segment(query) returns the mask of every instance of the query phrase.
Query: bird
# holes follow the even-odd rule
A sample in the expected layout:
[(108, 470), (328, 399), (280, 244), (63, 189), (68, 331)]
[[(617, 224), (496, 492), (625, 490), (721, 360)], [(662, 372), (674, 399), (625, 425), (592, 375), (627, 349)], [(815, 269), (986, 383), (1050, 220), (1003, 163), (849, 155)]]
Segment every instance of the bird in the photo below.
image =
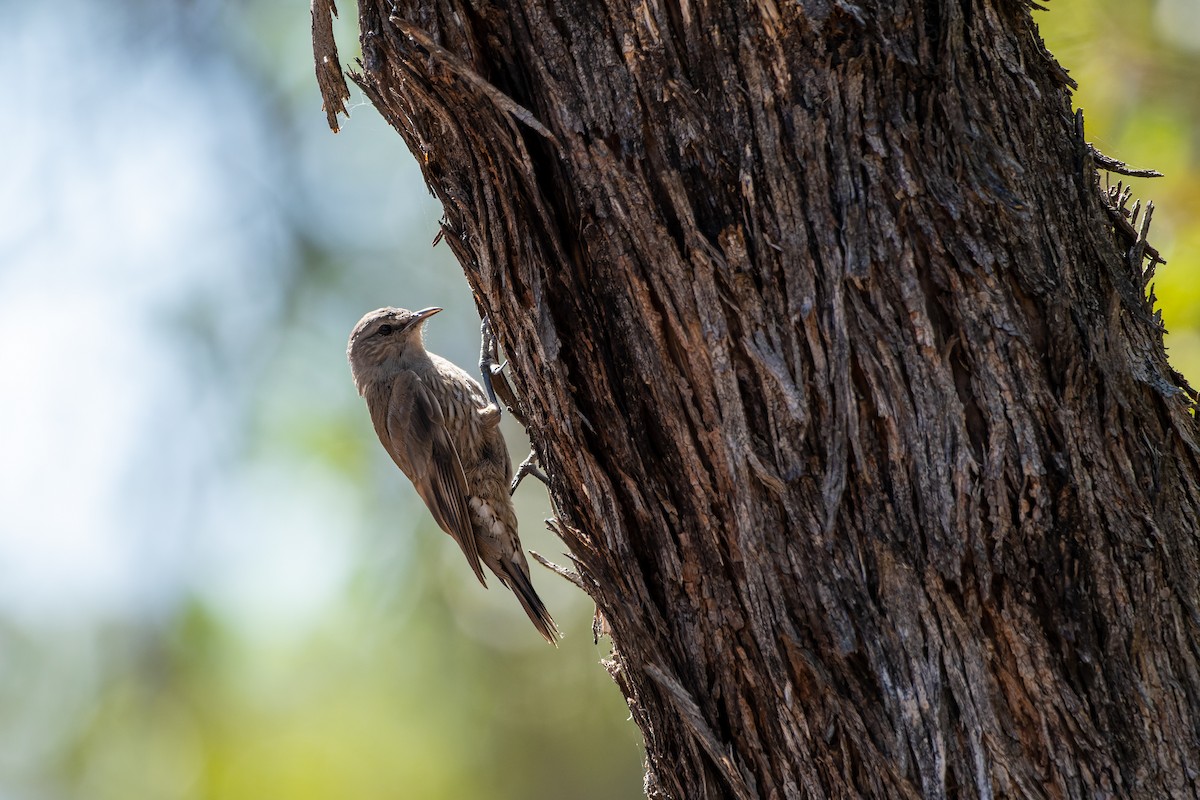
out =
[(540, 635), (557, 646), (558, 628), (533, 586), (528, 565), (518, 536), (516, 516), (509, 490), (513, 470), (499, 425), (501, 409), (468, 372), (424, 348), (425, 321), (443, 309), (434, 306), (417, 311), (387, 306), (364, 315), (354, 327), (348, 342), (347, 354), (355, 387), (366, 403), (374, 428), (385, 450), (415, 488), (439, 526), (456, 541), (478, 579), (487, 586), (481, 562), (515, 595)]

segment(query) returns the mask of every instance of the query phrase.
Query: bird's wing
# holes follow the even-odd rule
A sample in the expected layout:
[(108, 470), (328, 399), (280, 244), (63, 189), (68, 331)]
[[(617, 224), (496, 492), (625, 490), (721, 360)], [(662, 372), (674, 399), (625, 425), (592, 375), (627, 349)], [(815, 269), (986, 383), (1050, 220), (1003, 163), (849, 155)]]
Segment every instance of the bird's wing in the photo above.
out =
[(393, 383), (389, 400), (385, 427), (389, 441), (385, 442), (401, 468), (408, 476), (441, 528), (456, 540), (478, 578), (486, 586), (472, 526), (471, 510), (468, 504), (469, 490), (459, 455), (446, 425), (441, 407), (434, 395), (416, 373), (407, 370), (399, 373)]

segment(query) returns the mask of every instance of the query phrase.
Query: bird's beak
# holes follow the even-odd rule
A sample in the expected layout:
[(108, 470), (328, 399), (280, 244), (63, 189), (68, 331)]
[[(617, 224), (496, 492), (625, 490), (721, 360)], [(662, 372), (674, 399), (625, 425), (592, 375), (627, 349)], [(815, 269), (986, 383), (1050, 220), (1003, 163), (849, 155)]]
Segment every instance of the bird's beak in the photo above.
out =
[(406, 329), (411, 329), (419, 326), (430, 317), (444, 309), (438, 307), (429, 307), (416, 312)]
[(430, 307), (421, 310), (415, 313), (415, 322), (422, 322), (437, 313), (443, 310), (441, 307)]

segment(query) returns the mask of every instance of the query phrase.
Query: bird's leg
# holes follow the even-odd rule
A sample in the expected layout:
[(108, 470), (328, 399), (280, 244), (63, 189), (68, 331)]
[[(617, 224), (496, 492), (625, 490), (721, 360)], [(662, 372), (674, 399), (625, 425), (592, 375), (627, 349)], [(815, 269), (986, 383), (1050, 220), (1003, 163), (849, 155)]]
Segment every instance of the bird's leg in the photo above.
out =
[(519, 466), (510, 487), (510, 495), (514, 493), (519, 485), (526, 475), (532, 475), (548, 486), (549, 486), (549, 479), (537, 464), (537, 455), (532, 449), (530, 453), (526, 458)]
[[(506, 363), (499, 363), (499, 353), (498, 340), (491, 326), (489, 317), (484, 315), (481, 326), (481, 349), (479, 366), (483, 380), (483, 386), (491, 404), (500, 409), (506, 405), (513, 416), (522, 426), (528, 429), (527, 421), (516, 408), (515, 395), (502, 370)], [(510, 495), (515, 492), (526, 475), (533, 475), (548, 486), (549, 480), (538, 464), (536, 453), (531, 449), (530, 453), (518, 467), (510, 486)], [(499, 412), (495, 420), (499, 421)], [(501, 396), (498, 400), (497, 390)]]
[[(481, 345), (480, 368), (482, 375), (484, 388), (490, 402), (499, 409), (506, 409), (521, 426), (528, 429), (529, 425), (527, 420), (519, 411), (515, 393), (503, 370), (508, 361), (500, 363), (498, 340), (491, 327), (489, 318), (485, 316), (481, 328)], [(499, 421), (498, 414), (495, 419)]]
[(499, 375), (504, 365), (498, 362), (498, 341), (490, 325), (490, 318), (485, 315), (482, 320), (481, 331), (481, 348), (479, 365), (484, 388), (490, 403), (498, 409), (503, 408), (497, 398), (493, 382), (495, 377)]

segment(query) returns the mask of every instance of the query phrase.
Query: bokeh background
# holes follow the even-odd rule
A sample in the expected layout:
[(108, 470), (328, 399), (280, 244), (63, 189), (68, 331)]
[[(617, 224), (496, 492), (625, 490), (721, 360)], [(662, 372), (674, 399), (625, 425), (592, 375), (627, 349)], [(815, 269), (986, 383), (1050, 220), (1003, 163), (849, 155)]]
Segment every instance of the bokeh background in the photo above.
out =
[[(430, 247), (440, 214), (407, 150), (354, 88), (351, 118), (337, 137), (327, 130), (312, 74), (308, 5), (294, 0), (60, 0), (54, 3), (0, 0), (0, 418), (0, 800), (443, 798), (633, 798), (641, 795), (641, 740), (590, 636), (590, 601), (536, 566), (535, 581), (567, 635), (557, 653), (540, 640), (506, 592), (482, 590), (379, 447), (344, 363), (346, 333), (362, 312), (384, 304), (446, 307), (428, 326), (431, 346), (464, 365), (477, 359), (478, 321), (466, 282), (446, 247)], [(1200, 379), (1200, 132), (1200, 1), (1055, 0), (1039, 18), (1049, 46), (1079, 82), (1089, 138), (1106, 154), (1167, 173), (1163, 180), (1134, 180), (1137, 196), (1157, 202), (1152, 239), (1168, 260), (1156, 283), (1176, 368)], [(551, 512), (544, 490), (533, 480), (517, 492), (524, 540), (550, 557), (562, 552), (540, 522)], [(337, 34), (347, 61), (357, 53), (353, 2), (344, 0)], [(515, 458), (524, 456), (522, 432), (508, 428)]]

